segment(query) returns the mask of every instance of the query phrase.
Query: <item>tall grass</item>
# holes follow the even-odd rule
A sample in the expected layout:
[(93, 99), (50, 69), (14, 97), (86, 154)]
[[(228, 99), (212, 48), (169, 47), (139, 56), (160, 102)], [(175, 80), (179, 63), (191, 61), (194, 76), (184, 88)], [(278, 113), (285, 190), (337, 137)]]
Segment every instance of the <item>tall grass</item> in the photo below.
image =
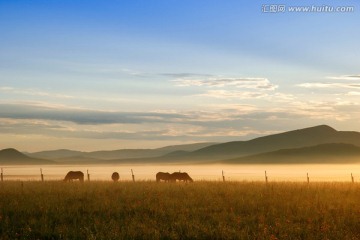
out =
[(116, 183), (95, 181), (83, 183), (43, 182), (0, 182), (0, 239), (7, 239), (360, 239), (360, 185), (348, 183), (302, 183), (280, 182), (267, 184), (258, 182), (196, 182), (191, 184), (179, 183), (131, 182), (120, 182)]

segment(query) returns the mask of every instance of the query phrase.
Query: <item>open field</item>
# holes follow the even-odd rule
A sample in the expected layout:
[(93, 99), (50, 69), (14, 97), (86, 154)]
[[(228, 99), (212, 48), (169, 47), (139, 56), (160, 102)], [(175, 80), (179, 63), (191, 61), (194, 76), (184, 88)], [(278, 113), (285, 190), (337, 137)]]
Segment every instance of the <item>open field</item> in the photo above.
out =
[(313, 183), (271, 182), (267, 184), (260, 182), (196, 182), (191, 184), (179, 183), (131, 182), (109, 182), (97, 181), (81, 183), (75, 182), (70, 183), (56, 182), (9, 181), (0, 183), (0, 239), (7, 239), (360, 239), (360, 185), (348, 183)]

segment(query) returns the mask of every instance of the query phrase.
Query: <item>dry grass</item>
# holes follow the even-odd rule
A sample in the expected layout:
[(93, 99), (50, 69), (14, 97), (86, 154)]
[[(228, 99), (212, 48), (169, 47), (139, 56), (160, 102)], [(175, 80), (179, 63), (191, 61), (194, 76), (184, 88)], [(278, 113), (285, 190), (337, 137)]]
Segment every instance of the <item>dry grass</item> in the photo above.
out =
[(0, 239), (7, 239), (360, 239), (360, 185), (348, 183), (274, 183), (265, 184), (258, 182), (196, 182), (192, 184), (179, 183), (131, 182), (90, 182), (83, 183), (43, 182), (2, 182), (0, 186)]

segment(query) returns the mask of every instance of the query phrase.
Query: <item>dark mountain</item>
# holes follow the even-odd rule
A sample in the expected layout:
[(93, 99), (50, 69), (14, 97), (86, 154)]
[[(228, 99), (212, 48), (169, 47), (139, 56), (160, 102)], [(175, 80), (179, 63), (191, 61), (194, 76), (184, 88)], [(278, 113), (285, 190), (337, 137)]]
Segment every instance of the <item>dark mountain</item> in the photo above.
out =
[(211, 142), (206, 142), (202, 143), (185, 144), (179, 145), (172, 145), (159, 148), (157, 148), (157, 150), (162, 151), (169, 153), (176, 151), (185, 151), (190, 152), (195, 151), (199, 149), (213, 145), (217, 144), (219, 143)]
[(0, 150), (0, 164), (10, 165), (17, 164), (15, 165), (22, 164), (52, 164), (55, 162), (48, 160), (38, 159), (29, 157), (13, 148), (10, 148), (6, 149)]
[(329, 143), (341, 143), (352, 144), (360, 147), (360, 133), (358, 132), (338, 131), (326, 125), (322, 125), (318, 126), (297, 130), (271, 135), (257, 138), (247, 141), (240, 141), (230, 142), (209, 146), (195, 151), (186, 155), (186, 159), (201, 160), (220, 160), (233, 158), (261, 153), (274, 151), (282, 149), (298, 148)]
[(64, 158), (69, 158), (79, 156), (86, 153), (80, 151), (76, 151), (64, 149), (60, 149), (58, 150), (54, 150), (37, 152), (33, 153), (27, 153), (25, 154), (31, 157), (54, 160)]
[(298, 164), (305, 163), (351, 163), (360, 162), (360, 147), (351, 144), (335, 143), (331, 143), (329, 144), (324, 144), (308, 147), (289, 149), (285, 149), (243, 157), (219, 161), (219, 162), (224, 163), (229, 163), (233, 164), (242, 163), (257, 163), (261, 164), (274, 163), (287, 163), (285, 164), (294, 163)]
[(82, 162), (86, 162), (88, 158), (89, 162), (93, 162), (97, 159), (98, 160), (126, 159), (139, 158), (153, 158), (161, 156), (172, 153), (170, 152), (184, 151), (188, 152), (212, 145), (217, 143), (205, 142), (207, 143), (201, 143), (178, 145), (168, 146), (160, 148), (152, 149), (125, 149), (105, 151), (84, 152), (76, 151), (61, 149), (62, 150), (45, 151), (26, 154), (32, 157), (38, 158), (42, 158), (46, 159), (55, 160), (59, 162), (69, 162), (73, 161)]
[(162, 156), (164, 158), (172, 157), (176, 158), (174, 157), (180, 157), (185, 156), (190, 153), (188, 151), (178, 150), (179, 151), (174, 151), (169, 153)]
[(188, 151), (188, 152), (196, 150), (212, 145), (217, 143), (206, 142), (208, 143), (198, 143), (192, 144), (176, 145), (153, 149), (125, 149), (110, 151), (102, 151), (90, 152), (82, 155), (85, 157), (100, 159), (105, 160), (119, 159), (140, 158), (151, 158), (158, 157), (177, 151)]
[[(218, 144), (210, 143), (190, 144), (184, 145), (170, 146), (154, 149), (127, 149), (111, 151), (99, 151), (86, 153), (73, 151), (63, 150), (55, 151), (53, 156), (62, 156), (67, 155), (67, 157), (55, 158), (57, 162), (70, 163), (152, 163), (196, 163), (221, 162), (225, 159), (231, 159), (223, 162), (242, 162), (247, 163), (254, 162), (265, 162), (269, 163), (274, 162), (315, 162), (350, 161), (352, 154), (357, 157), (357, 147), (360, 147), (360, 133), (349, 131), (338, 131), (326, 125), (318, 126), (275, 134), (257, 138), (247, 141), (237, 141)], [(51, 155), (51, 150), (45, 153)], [(286, 154), (290, 154), (288, 159)], [(318, 155), (318, 159), (313, 157)], [(243, 158), (246, 156), (250, 158)]]

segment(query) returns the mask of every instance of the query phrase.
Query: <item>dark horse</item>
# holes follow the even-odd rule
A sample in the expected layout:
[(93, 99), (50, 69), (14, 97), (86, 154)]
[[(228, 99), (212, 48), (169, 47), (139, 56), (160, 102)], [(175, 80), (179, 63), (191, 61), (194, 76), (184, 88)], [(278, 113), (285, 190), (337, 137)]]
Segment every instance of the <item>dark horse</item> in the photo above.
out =
[(176, 182), (176, 180), (187, 182), (190, 181), (188, 182), (193, 182), (193, 179), (185, 172), (175, 172), (171, 174), (170, 175), (170, 181)]
[(69, 171), (65, 177), (64, 180), (66, 182), (68, 181), (69, 182), (73, 180), (74, 180), (78, 179), (80, 182), (84, 182), (84, 173), (80, 171)]
[(118, 181), (120, 177), (118, 172), (114, 172), (111, 177), (114, 182)]
[(170, 178), (171, 174), (167, 172), (166, 173), (164, 172), (158, 172), (156, 175), (156, 181), (159, 182), (161, 181), (159, 180), (164, 180), (166, 182), (170, 180)]

